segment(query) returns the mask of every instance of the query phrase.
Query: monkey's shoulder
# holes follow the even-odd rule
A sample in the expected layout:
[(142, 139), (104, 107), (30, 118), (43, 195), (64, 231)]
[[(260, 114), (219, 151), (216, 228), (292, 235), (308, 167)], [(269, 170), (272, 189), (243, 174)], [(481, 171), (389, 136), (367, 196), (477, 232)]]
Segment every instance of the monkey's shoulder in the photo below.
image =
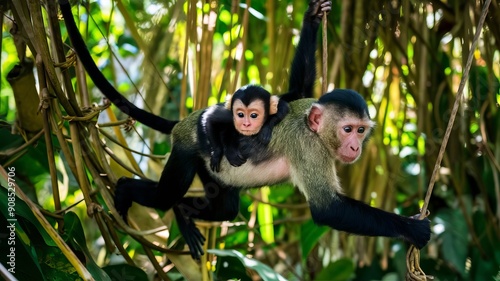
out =
[(299, 113), (300, 114), (304, 112), (304, 110), (306, 110), (310, 108), (312, 104), (318, 101), (317, 99), (311, 98), (304, 98), (302, 99), (296, 100), (289, 103), (290, 110), (289, 113), (293, 113), (295, 114)]
[(200, 109), (191, 113), (185, 118), (175, 125), (172, 131), (172, 139), (174, 143), (185, 145), (195, 145), (197, 142), (197, 133), (198, 135), (197, 129), (200, 117), (204, 111), (204, 109)]
[(290, 147), (295, 148), (302, 145), (301, 140), (305, 139), (304, 134), (308, 135), (306, 117), (309, 109), (313, 103), (317, 101), (317, 100), (310, 98), (293, 101), (289, 103), (290, 110), (280, 123), (278, 123), (273, 129), (271, 141), (268, 146), (271, 153), (280, 155), (290, 150)]
[(283, 130), (290, 131), (291, 128), (294, 128), (291, 130), (300, 130), (303, 124), (305, 125), (305, 116), (307, 115), (310, 108), (313, 103), (317, 102), (317, 100), (312, 98), (306, 98), (297, 100), (289, 102), (289, 111), (282, 121), (277, 124), (274, 131), (278, 130), (279, 131)]

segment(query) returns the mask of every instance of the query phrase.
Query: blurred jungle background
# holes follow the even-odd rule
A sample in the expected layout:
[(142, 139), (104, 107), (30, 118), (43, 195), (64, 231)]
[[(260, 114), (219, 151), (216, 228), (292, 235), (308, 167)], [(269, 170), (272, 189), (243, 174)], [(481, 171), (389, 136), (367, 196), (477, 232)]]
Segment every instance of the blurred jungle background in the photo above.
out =
[[(216, 223), (199, 222), (211, 253), (196, 263), (188, 254), (172, 213), (133, 206), (129, 229), (113, 219), (110, 209), (115, 182), (120, 176), (142, 176), (157, 180), (170, 150), (168, 137), (130, 120), (107, 101), (89, 78), (72, 50), (56, 0), (0, 0), (1, 50), (0, 139), (0, 206), (0, 258), (2, 275), (14, 265), (17, 280), (341, 280), (404, 280), (408, 245), (396, 239), (360, 237), (313, 225), (305, 199), (292, 185), (243, 191), (240, 214), (234, 222)], [(377, 126), (359, 162), (338, 169), (346, 193), (373, 206), (408, 216), (419, 213), (469, 55), (473, 52), (473, 60), (451, 136), (440, 167), (429, 206), (433, 234), (430, 242), (420, 253), (421, 268), (437, 280), (500, 280), (500, 111), (500, 7), (497, 0), (491, 1), (483, 28), (476, 31), (484, 0), (374, 1), (335, 0), (327, 21), (327, 76), (322, 81), (322, 30), (318, 37), (316, 97), (321, 96), (323, 82), (329, 88), (351, 88), (363, 94), (369, 105), (370, 113)], [(72, 12), (94, 60), (109, 81), (135, 105), (175, 121), (193, 111), (225, 100), (225, 95), (248, 83), (259, 84), (275, 94), (286, 92), (290, 66), (307, 4), (307, 0), (161, 1), (120, 0), (72, 1)], [(480, 33), (477, 48), (471, 49), (474, 34)], [(195, 183), (190, 191), (191, 195), (203, 190)], [(15, 232), (7, 227), (15, 217)]]

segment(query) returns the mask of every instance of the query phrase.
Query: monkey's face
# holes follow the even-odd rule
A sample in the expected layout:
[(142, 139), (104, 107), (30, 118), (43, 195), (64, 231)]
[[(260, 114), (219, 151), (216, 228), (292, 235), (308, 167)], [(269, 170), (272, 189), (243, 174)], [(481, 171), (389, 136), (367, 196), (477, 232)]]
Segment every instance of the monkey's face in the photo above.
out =
[(233, 104), (233, 113), (234, 125), (237, 131), (241, 134), (247, 136), (255, 135), (259, 132), (263, 125), (265, 120), (265, 103), (261, 100), (256, 100), (251, 102), (248, 106), (244, 104), (241, 100), (236, 100)]
[(361, 155), (363, 142), (368, 135), (372, 127), (372, 122), (368, 119), (358, 119), (360, 118), (346, 116), (340, 120), (340, 121), (337, 125), (337, 134), (339, 141), (339, 145), (337, 149), (337, 159), (346, 164), (352, 163), (356, 161), (359, 157)]
[(355, 162), (361, 154), (363, 142), (368, 136), (374, 124), (367, 116), (359, 118), (356, 112), (353, 113), (345, 110), (341, 110), (333, 106), (326, 106), (314, 103), (309, 112), (308, 119), (308, 125), (310, 130), (316, 133), (325, 145), (330, 151), (333, 157), (344, 163), (349, 164)]

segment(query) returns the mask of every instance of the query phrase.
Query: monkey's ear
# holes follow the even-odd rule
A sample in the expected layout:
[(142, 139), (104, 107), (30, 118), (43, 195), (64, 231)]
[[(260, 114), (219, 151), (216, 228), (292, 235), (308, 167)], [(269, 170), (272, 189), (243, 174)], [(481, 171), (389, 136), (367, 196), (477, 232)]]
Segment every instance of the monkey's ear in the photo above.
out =
[(232, 96), (231, 94), (226, 94), (225, 102), (224, 107), (229, 110), (231, 110), (231, 106)]
[(324, 107), (318, 104), (313, 104), (310, 109), (308, 116), (308, 125), (312, 132), (318, 132), (320, 128), (322, 120)]
[(278, 112), (278, 108), (279, 98), (277, 95), (273, 95), (270, 97), (269, 114), (269, 115), (273, 115), (277, 113)]

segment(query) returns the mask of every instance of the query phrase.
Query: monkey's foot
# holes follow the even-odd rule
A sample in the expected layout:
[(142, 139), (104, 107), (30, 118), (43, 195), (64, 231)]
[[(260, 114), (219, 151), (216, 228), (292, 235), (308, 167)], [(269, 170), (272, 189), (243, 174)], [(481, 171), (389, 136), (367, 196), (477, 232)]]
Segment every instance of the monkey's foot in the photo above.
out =
[(205, 237), (204, 237), (196, 226), (192, 218), (182, 215), (180, 210), (176, 205), (174, 208), (174, 213), (176, 217), (177, 224), (181, 233), (185, 240), (189, 248), (191, 255), (193, 259), (199, 260), (204, 253), (203, 246), (205, 241)]

